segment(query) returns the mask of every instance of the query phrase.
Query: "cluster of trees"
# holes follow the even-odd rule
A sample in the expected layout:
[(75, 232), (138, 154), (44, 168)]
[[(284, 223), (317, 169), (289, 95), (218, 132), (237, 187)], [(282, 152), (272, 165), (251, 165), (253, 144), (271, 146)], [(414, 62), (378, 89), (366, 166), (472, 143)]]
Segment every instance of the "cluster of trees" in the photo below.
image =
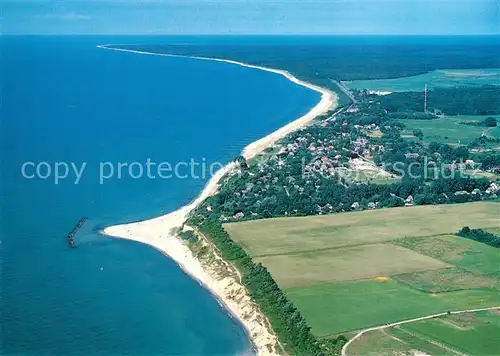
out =
[(482, 147), (495, 146), (499, 144), (500, 142), (500, 138), (490, 137), (483, 135), (481, 135), (470, 142), (467, 146), (469, 148), (477, 148)]
[(463, 237), (468, 238), (500, 249), (500, 236), (497, 236), (489, 232), (485, 231), (481, 229), (472, 229), (466, 225), (459, 231), (457, 235)]
[[(450, 115), (491, 115), (500, 114), (500, 86), (486, 85), (478, 87), (466, 87), (436, 88), (428, 92), (428, 107), (430, 111), (434, 110)], [(397, 92), (389, 95), (381, 96), (372, 95), (372, 99), (380, 104), (380, 107), (392, 113), (423, 112), (424, 92)], [(485, 124), (492, 125), (491, 117)]]
[[(400, 176), (409, 175), (413, 177), (427, 177), (435, 180), (441, 176), (450, 176), (450, 170), (445, 168), (444, 164), (448, 164), (454, 162), (462, 162), (470, 158), (469, 150), (463, 146), (453, 147), (449, 145), (432, 142), (427, 146), (420, 142), (405, 140), (399, 137), (399, 132), (391, 131), (389, 135), (384, 134), (384, 137), (379, 141), (384, 143), (385, 151), (375, 154), (374, 158), (374, 162), (383, 166), (387, 170)], [(415, 136), (420, 136), (420, 132), (414, 132)], [(412, 153), (408, 156), (404, 153)]]
[(481, 162), (481, 169), (486, 170), (488, 170), (500, 167), (500, 152), (492, 151), (488, 151), (490, 152), (483, 152), (473, 155), (472, 158), (474, 161)]
[(447, 162), (458, 161), (462, 161), (468, 159), (470, 155), (469, 150), (464, 146), (460, 146), (454, 147), (447, 144), (443, 144), (436, 142), (430, 142), (428, 146), (428, 153), (433, 154), (438, 153), (443, 160)]
[[(290, 189), (285, 189), (282, 184), (277, 184), (270, 190), (257, 195), (251, 194), (243, 196), (235, 196), (234, 192), (245, 188), (248, 177), (243, 177), (232, 181), (230, 185), (223, 185), (219, 194), (207, 200), (200, 214), (208, 219), (217, 220), (222, 216), (231, 217), (238, 213), (244, 213), (240, 220), (286, 216), (297, 216), (312, 215), (320, 213), (332, 213), (373, 208), (373, 202), (378, 208), (404, 206), (407, 198), (411, 195), (415, 205), (459, 203), (482, 200), (485, 196), (481, 194), (488, 188), (490, 183), (486, 178), (476, 179), (462, 177), (442, 178), (429, 182), (422, 179), (407, 179), (391, 184), (346, 184), (326, 178), (321, 178), (317, 181), (307, 183), (301, 182), (302, 192)], [(480, 189), (481, 193), (470, 194), (476, 189)], [(211, 212), (206, 211), (206, 205), (211, 205)]]
[(497, 119), (494, 117), (488, 117), (481, 121), (469, 121), (463, 122), (461, 123), (467, 125), (472, 126), (493, 127), (495, 127), (497, 126)]
[(265, 267), (260, 263), (255, 263), (249, 255), (237, 244), (232, 240), (227, 232), (222, 227), (220, 223), (207, 221), (202, 222), (194, 218), (191, 222), (197, 224), (201, 232), (213, 242), (220, 251), (224, 259), (232, 262), (242, 274), (242, 282), (249, 292), (252, 298), (258, 305), (261, 310), (269, 319), (273, 329), (277, 335), (286, 352), (291, 355), (338, 355), (340, 350), (347, 340), (342, 336), (320, 343), (313, 335), (305, 320), (283, 291), (279, 287)]
[(190, 231), (181, 231), (176, 234), (183, 239), (183, 240), (194, 243), (198, 241), (198, 238), (194, 232), (189, 230)]

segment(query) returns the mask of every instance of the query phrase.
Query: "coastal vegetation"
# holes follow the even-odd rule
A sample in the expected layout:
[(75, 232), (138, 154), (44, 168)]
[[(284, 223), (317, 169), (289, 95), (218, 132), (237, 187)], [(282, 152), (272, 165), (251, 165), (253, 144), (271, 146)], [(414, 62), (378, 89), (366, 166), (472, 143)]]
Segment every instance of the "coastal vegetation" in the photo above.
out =
[(237, 244), (233, 241), (219, 223), (211, 222), (205, 222), (199, 225), (200, 231), (212, 241), (221, 253), (224, 259), (234, 264), (243, 276), (242, 282), (249, 292), (252, 298), (270, 321), (274, 331), (278, 335), (280, 342), (288, 353), (295, 355), (337, 355), (346, 340), (343, 336), (319, 342), (312, 334), (309, 327), (299, 311), (292, 303), (274, 280), (268, 270), (260, 263), (255, 263), (249, 255)]

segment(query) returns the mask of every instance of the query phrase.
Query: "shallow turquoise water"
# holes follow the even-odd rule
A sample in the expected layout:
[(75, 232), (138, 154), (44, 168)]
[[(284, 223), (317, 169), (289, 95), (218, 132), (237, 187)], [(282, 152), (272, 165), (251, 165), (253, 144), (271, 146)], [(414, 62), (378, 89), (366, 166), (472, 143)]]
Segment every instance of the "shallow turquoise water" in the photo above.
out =
[[(225, 163), (237, 156), (245, 145), (305, 113), (319, 100), (319, 94), (293, 84), (278, 75), (222, 63), (131, 54), (98, 49), (94, 45), (105, 43), (123, 43), (124, 38), (68, 37), (1, 37), (3, 52), (3, 96), (1, 141), (2, 233), (2, 327), (3, 355), (144, 355), (175, 354), (218, 355), (251, 352), (251, 346), (242, 328), (223, 311), (215, 299), (195, 281), (189, 278), (171, 261), (152, 248), (99, 235), (98, 230), (106, 225), (152, 217), (174, 210), (193, 199), (204, 185), (205, 179), (133, 179), (128, 176), (99, 183), (99, 162), (144, 162), (148, 158), (158, 162), (200, 161)], [(56, 162), (88, 163), (78, 185), (72, 175), (55, 185), (53, 179), (25, 179), (20, 169), (26, 161), (50, 163), (53, 167)], [(76, 236), (77, 250), (67, 248), (65, 236), (82, 215), (90, 218)]]

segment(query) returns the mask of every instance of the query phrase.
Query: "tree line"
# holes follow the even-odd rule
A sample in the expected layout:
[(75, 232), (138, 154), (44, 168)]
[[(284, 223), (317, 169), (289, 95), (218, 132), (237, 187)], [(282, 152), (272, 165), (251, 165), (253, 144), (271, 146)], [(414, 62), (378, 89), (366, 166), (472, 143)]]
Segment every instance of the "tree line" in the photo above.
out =
[[(464, 87), (436, 88), (428, 92), (427, 100), (429, 111), (434, 111), (443, 113), (449, 115), (491, 115), (500, 114), (500, 86), (487, 85), (476, 87)], [(393, 113), (423, 112), (424, 108), (424, 92), (397, 92), (389, 95), (381, 96), (371, 95), (372, 99), (379, 103), (381, 108)], [(493, 120), (490, 119), (483, 124), (493, 125)]]
[(464, 226), (456, 235), (463, 237), (479, 242), (486, 244), (493, 247), (500, 248), (500, 237), (488, 232), (481, 229), (472, 229), (468, 226)]
[(233, 263), (243, 276), (242, 282), (263, 313), (267, 316), (285, 351), (291, 355), (337, 355), (347, 339), (342, 336), (327, 340), (318, 341), (311, 332), (309, 327), (301, 314), (276, 283), (267, 269), (260, 263), (255, 263), (249, 255), (236, 243), (230, 237), (219, 222), (197, 220), (195, 216), (190, 222), (196, 224), (199, 228), (200, 232), (212, 241), (220, 251), (224, 259)]

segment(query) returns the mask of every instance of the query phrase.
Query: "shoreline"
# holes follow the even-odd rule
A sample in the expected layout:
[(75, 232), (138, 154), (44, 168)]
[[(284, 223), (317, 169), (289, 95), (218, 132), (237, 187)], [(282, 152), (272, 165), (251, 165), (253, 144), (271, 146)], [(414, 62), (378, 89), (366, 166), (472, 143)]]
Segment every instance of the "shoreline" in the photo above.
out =
[[(107, 227), (102, 230), (103, 234), (113, 237), (131, 240), (149, 245), (155, 248), (177, 263), (182, 270), (192, 278), (196, 280), (216, 298), (229, 313), (231, 317), (235, 318), (244, 328), (258, 355), (269, 355), (278, 353), (269, 350), (277, 350), (279, 341), (266, 323), (267, 318), (251, 300), (246, 291), (236, 280), (227, 278), (217, 278), (216, 273), (194, 256), (186, 244), (176, 236), (176, 229), (183, 227), (188, 218), (189, 214), (207, 198), (217, 193), (220, 179), (237, 167), (236, 162), (230, 162), (214, 174), (207, 183), (199, 195), (190, 203), (172, 212), (153, 219)], [(308, 125), (318, 116), (338, 107), (338, 97), (334, 92), (304, 81), (300, 80), (287, 71), (253, 65), (231, 60), (192, 56), (187, 56), (139, 51), (108, 47), (112, 45), (99, 45), (97, 48), (139, 54), (186, 58), (222, 62), (279, 74), (296, 84), (321, 93), (321, 100), (304, 115), (246, 146), (242, 151), (242, 156), (248, 160), (263, 152), (268, 147), (291, 133)], [(236, 290), (240, 299), (233, 298)]]

